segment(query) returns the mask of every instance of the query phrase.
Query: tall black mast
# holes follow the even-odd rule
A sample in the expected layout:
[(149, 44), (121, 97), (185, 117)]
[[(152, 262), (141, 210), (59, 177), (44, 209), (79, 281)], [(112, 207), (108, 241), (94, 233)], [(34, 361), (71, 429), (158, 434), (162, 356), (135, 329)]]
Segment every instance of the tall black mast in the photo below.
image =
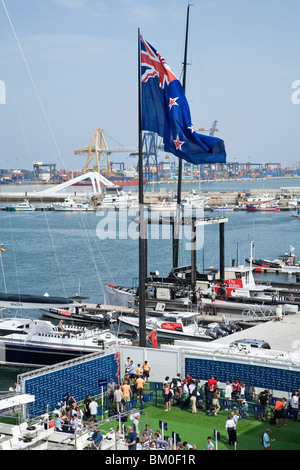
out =
[[(178, 267), (179, 253), (179, 236), (181, 224), (181, 197), (182, 175), (182, 160), (183, 159), (179, 158), (178, 172), (177, 195), (177, 204), (176, 219), (174, 220), (173, 235), (173, 267)], [(185, 41), (185, 46), (183, 66), (183, 74), (182, 85), (185, 94), (186, 88), (186, 74), (187, 62), (188, 40), (189, 19), (189, 15), (190, 3), (187, 8), (186, 30)]]
[(138, 112), (138, 130), (139, 138), (138, 136), (139, 155), (138, 159), (139, 163), (139, 291), (139, 347), (146, 347), (146, 304), (145, 279), (146, 275), (145, 271), (146, 249), (146, 240), (147, 228), (145, 223), (144, 204), (143, 170), (142, 136), (142, 111), (141, 100), (142, 96), (141, 85), (141, 56), (140, 35), (140, 31), (138, 28), (138, 104), (139, 107)]

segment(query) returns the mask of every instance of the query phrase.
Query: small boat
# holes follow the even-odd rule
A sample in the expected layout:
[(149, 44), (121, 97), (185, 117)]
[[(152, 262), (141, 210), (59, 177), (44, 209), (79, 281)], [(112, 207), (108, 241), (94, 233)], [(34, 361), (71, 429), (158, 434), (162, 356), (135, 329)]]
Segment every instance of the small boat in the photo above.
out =
[(234, 207), (229, 205), (224, 205), (226, 206), (220, 206), (215, 208), (214, 211), (218, 211), (223, 212), (228, 211), (232, 212), (230, 211), (234, 211)]
[(280, 212), (280, 208), (279, 207), (275, 205), (271, 205), (262, 203), (263, 204), (247, 204), (246, 207), (247, 211), (250, 212), (255, 212), (259, 211), (268, 212)]
[(55, 211), (74, 212), (84, 212), (95, 211), (95, 209), (92, 205), (85, 201), (83, 202), (78, 202), (74, 201), (71, 197), (67, 197), (63, 202), (53, 203), (52, 206)]
[(8, 211), (13, 211), (22, 212), (35, 211), (36, 209), (36, 207), (32, 204), (30, 203), (28, 199), (23, 200), (25, 201), (19, 203), (15, 205), (10, 206), (5, 209)]
[(115, 323), (118, 319), (121, 314), (126, 314), (133, 313), (133, 309), (123, 307), (107, 308), (99, 306), (90, 307), (86, 305), (80, 304), (76, 304), (63, 309), (64, 308), (41, 308), (40, 311), (44, 316), (60, 320), (62, 319), (69, 320), (73, 322), (87, 323), (92, 324), (100, 324), (102, 325), (110, 323)]
[[(279, 270), (282, 272), (297, 272), (299, 267), (296, 264), (296, 255), (293, 253), (294, 249), (293, 247), (290, 247), (290, 251), (280, 256), (276, 259), (271, 260), (265, 259), (246, 259), (247, 264), (248, 263), (252, 262), (252, 266), (253, 265), (259, 268), (274, 268)], [(256, 272), (260, 270), (256, 268)]]
[(23, 318), (13, 318), (0, 321), (0, 328), (1, 332), (0, 341), (0, 347), (2, 352), (0, 360), (0, 364), (23, 365), (37, 367), (47, 366), (77, 358), (85, 355), (104, 351), (117, 345), (132, 345), (131, 340), (114, 335), (110, 331), (97, 328), (88, 328), (71, 325), (66, 325), (61, 322), (56, 326), (49, 321), (45, 321), (37, 319)]

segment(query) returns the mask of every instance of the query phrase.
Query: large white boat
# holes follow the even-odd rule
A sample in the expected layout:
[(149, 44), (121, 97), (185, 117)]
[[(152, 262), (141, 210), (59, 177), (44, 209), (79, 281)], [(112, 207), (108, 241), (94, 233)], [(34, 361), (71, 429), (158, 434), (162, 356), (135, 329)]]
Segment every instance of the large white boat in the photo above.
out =
[(37, 319), (23, 318), (13, 318), (0, 321), (0, 347), (1, 351), (0, 364), (23, 365), (37, 367), (46, 366), (73, 359), (88, 354), (104, 351), (113, 346), (123, 344), (128, 345), (132, 344), (130, 340), (118, 337), (107, 330), (96, 328), (90, 329), (78, 326), (59, 324), (55, 325), (50, 322)]
[(183, 198), (181, 202), (182, 207), (187, 208), (203, 208), (209, 203), (210, 197), (201, 195), (197, 192), (193, 190), (192, 193)]
[[(160, 338), (173, 340), (174, 339), (184, 339), (204, 341), (210, 341), (226, 335), (233, 331), (233, 323), (230, 327), (224, 324), (215, 323), (211, 323), (206, 326), (198, 326), (199, 315), (194, 312), (175, 312), (165, 313), (158, 317), (146, 316), (146, 329), (148, 334), (156, 327), (157, 337)], [(127, 330), (138, 333), (139, 325), (139, 320), (138, 316), (120, 316), (119, 319), (120, 324)]]
[(113, 192), (107, 192), (104, 197), (101, 203), (98, 207), (100, 208), (111, 209), (134, 207), (138, 205), (138, 197), (130, 192), (127, 193), (122, 190), (117, 190)]
[(52, 206), (55, 211), (62, 211), (75, 212), (73, 211), (80, 212), (84, 212), (95, 211), (95, 209), (92, 205), (85, 201), (81, 202), (77, 202), (72, 199), (71, 197), (68, 197), (62, 202), (53, 203)]

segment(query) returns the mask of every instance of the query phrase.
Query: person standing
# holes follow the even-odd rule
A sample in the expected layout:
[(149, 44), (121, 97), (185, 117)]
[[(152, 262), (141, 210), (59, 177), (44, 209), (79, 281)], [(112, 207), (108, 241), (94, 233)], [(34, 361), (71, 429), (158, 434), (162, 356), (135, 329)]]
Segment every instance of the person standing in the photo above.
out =
[(291, 402), (290, 402), (292, 413), (292, 417), (293, 421), (297, 421), (298, 419), (298, 409), (299, 405), (298, 392), (293, 392), (291, 398)]
[(143, 398), (144, 390), (144, 386), (146, 383), (142, 377), (140, 376), (138, 376), (135, 381), (135, 383), (137, 399), (141, 399), (140, 400)]
[(165, 411), (169, 411), (171, 410), (170, 393), (170, 385), (167, 383), (165, 383), (164, 386), (164, 400), (166, 408)]
[(228, 408), (226, 409), (231, 409), (232, 404), (231, 400), (232, 394), (232, 386), (229, 381), (226, 381), (225, 390), (225, 399), (227, 403)]
[(228, 444), (230, 445), (234, 445), (237, 439), (236, 432), (236, 423), (230, 414), (229, 416), (228, 414), (228, 418), (225, 425), (225, 429), (227, 430), (228, 434)]
[(260, 393), (258, 398), (258, 402), (262, 407), (262, 413), (259, 413), (258, 416), (259, 420), (263, 420), (262, 419), (263, 416), (267, 422), (268, 420), (268, 405), (269, 403), (268, 396), (265, 390)]
[(220, 394), (219, 390), (216, 388), (212, 393), (212, 405), (214, 409), (214, 416), (218, 416), (218, 411), (219, 411), (221, 407), (219, 402)]
[(150, 376), (150, 372), (151, 368), (149, 363), (146, 361), (145, 360), (142, 366), (143, 371), (143, 375), (146, 382), (148, 382)]
[(125, 382), (121, 385), (121, 387), (123, 394), (123, 398), (125, 402), (126, 402), (130, 401), (132, 394), (131, 388), (127, 381), (123, 381)]
[(84, 408), (84, 420), (86, 420), (90, 419), (90, 412), (89, 405), (91, 402), (92, 401), (90, 396), (88, 393), (85, 399), (83, 404)]
[(282, 426), (282, 412), (283, 404), (282, 400), (278, 398), (275, 403), (274, 411), (274, 415), (276, 422), (276, 426), (278, 427)]
[(98, 405), (94, 398), (93, 397), (89, 405), (90, 413), (90, 417), (96, 421), (97, 421), (98, 407)]
[(276, 440), (274, 439), (270, 439), (269, 435), (271, 431), (270, 429), (266, 429), (265, 433), (263, 435), (263, 444), (264, 450), (270, 450), (270, 444)]
[(113, 381), (115, 380), (111, 379), (107, 386), (107, 389), (108, 399), (110, 403), (113, 403), (114, 397), (114, 391), (116, 390), (117, 384)]
[(196, 407), (198, 391), (196, 386), (191, 393), (190, 395), (190, 399), (192, 406), (192, 414), (196, 414), (197, 412), (197, 407)]
[(283, 426), (287, 426), (288, 422), (287, 415), (287, 411), (288, 403), (286, 398), (284, 397), (282, 400), (282, 422)]
[(120, 410), (121, 402), (123, 398), (123, 393), (121, 389), (120, 385), (117, 385), (117, 387), (115, 391), (114, 392), (114, 400), (116, 405), (116, 409), (117, 413), (120, 413)]

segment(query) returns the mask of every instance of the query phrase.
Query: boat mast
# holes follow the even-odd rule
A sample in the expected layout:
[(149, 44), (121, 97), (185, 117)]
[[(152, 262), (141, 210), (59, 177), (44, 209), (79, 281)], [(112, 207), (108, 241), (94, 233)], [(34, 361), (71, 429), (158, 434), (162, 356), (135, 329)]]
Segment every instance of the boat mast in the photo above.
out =
[[(178, 171), (177, 196), (177, 206), (176, 217), (174, 221), (173, 234), (173, 268), (178, 267), (179, 253), (179, 236), (181, 224), (181, 201), (182, 173), (183, 163), (181, 158), (179, 158)], [(188, 39), (189, 19), (189, 15), (190, 3), (187, 8), (186, 30), (185, 39), (185, 46), (183, 68), (183, 74), (182, 85), (185, 94), (186, 88), (186, 75), (187, 61)]]

